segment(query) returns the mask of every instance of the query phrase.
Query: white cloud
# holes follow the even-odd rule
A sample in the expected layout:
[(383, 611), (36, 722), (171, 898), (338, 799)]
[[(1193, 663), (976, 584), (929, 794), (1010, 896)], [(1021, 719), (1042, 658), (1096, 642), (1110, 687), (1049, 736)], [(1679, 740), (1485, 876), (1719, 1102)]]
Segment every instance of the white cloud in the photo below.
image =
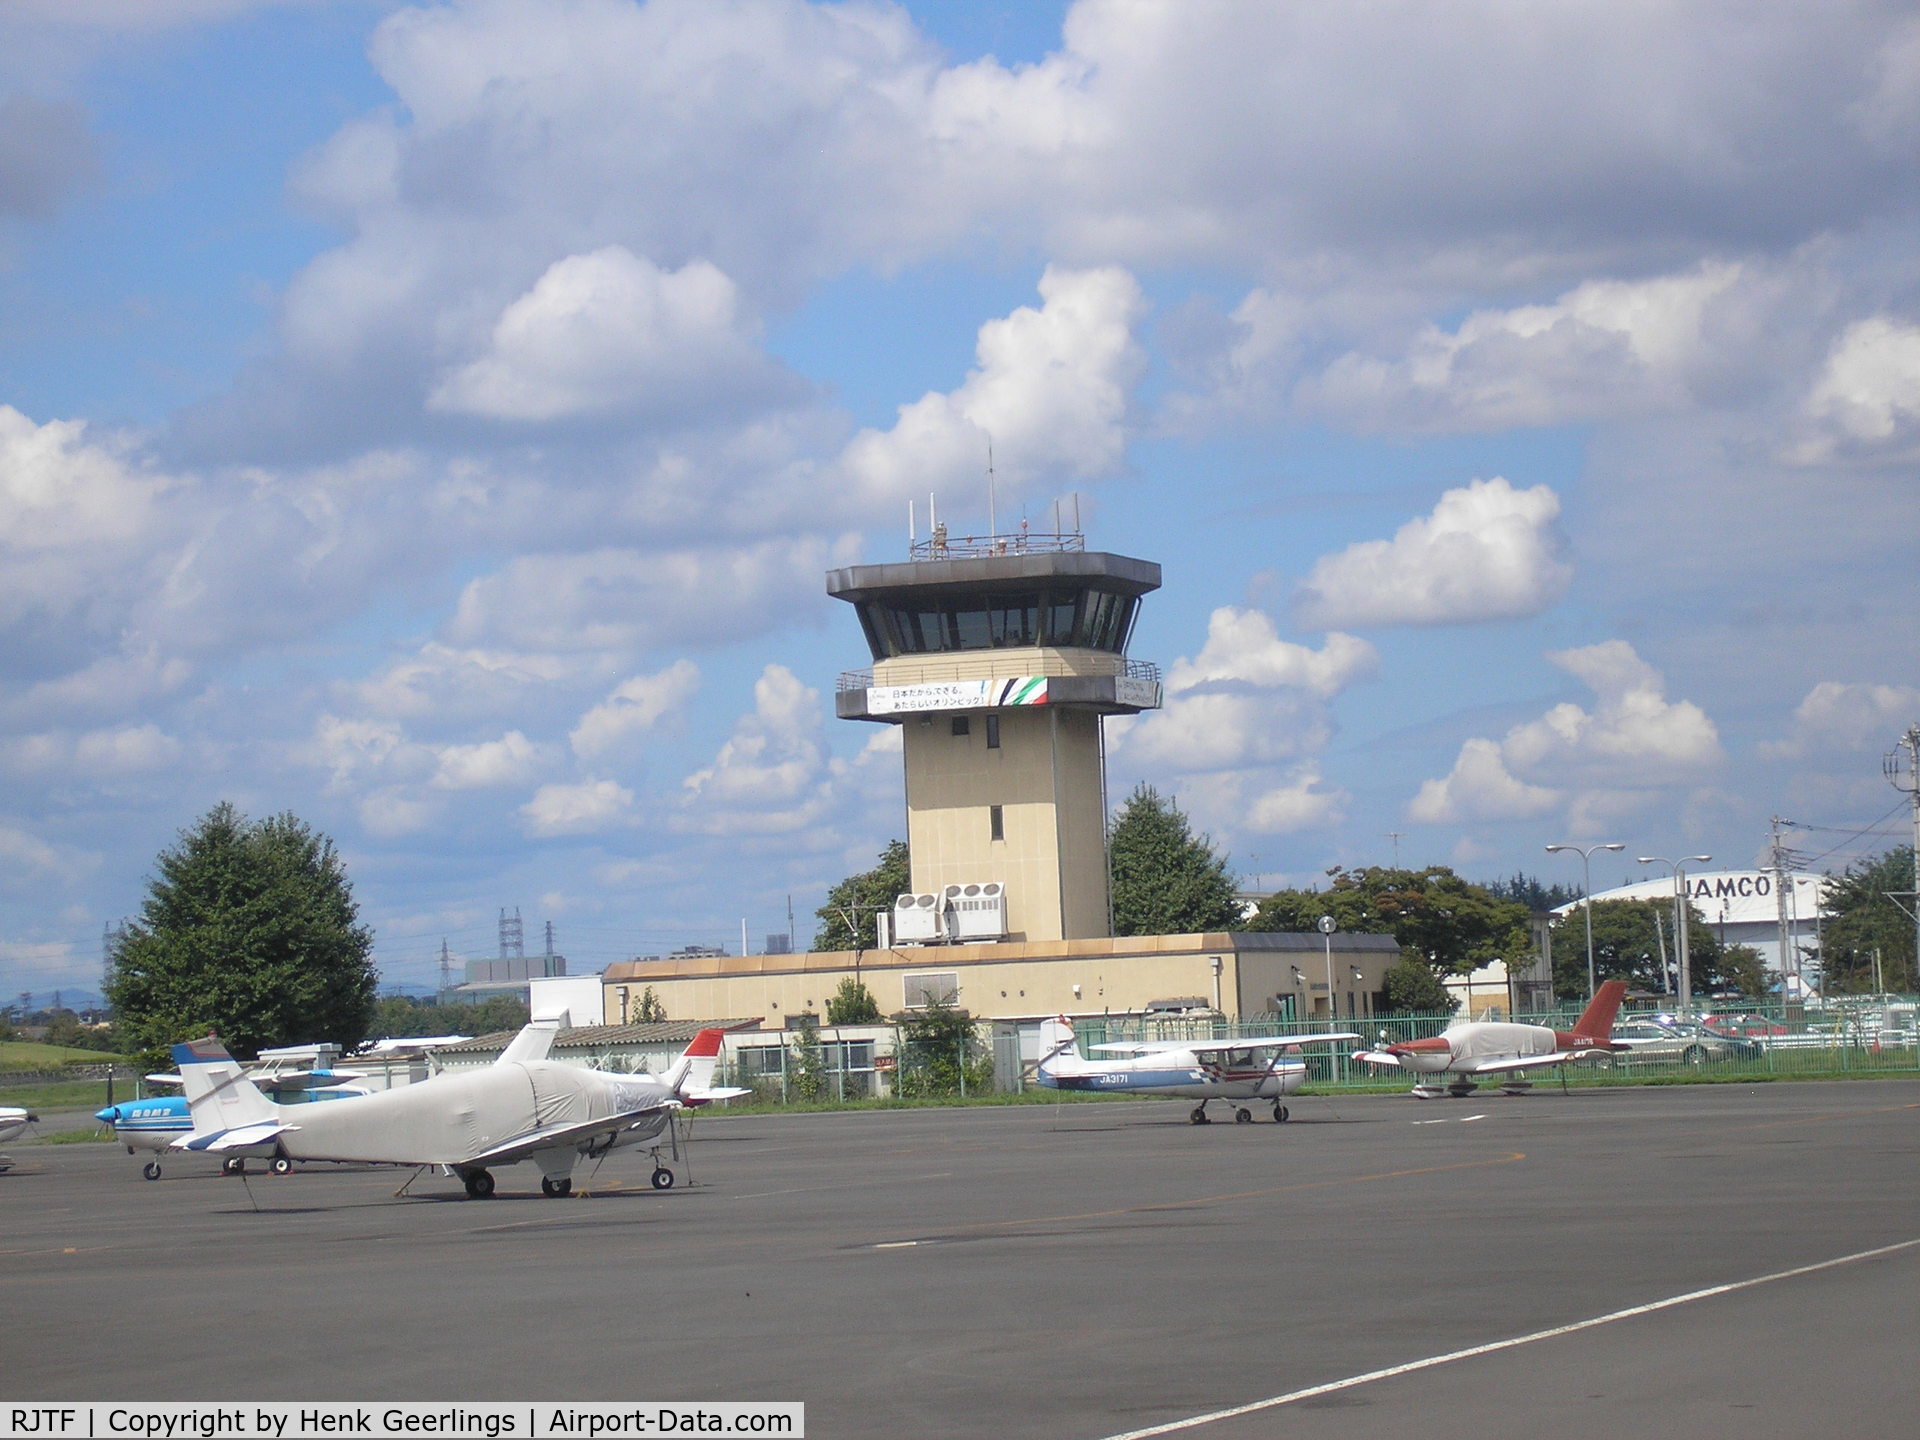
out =
[(339, 694), (355, 707), (379, 716), (413, 720), (460, 720), (495, 716), (527, 705), (529, 694), (575, 684), (599, 671), (592, 657), (452, 647), (429, 641), (413, 655), (387, 664), (367, 679), (342, 685)]
[(1549, 813), (1565, 800), (1563, 792), (1522, 782), (1508, 772), (1500, 745), (1490, 739), (1474, 738), (1464, 744), (1450, 773), (1444, 779), (1424, 781), (1408, 809), (1409, 818), (1419, 823), (1438, 823), (1468, 820), (1504, 820), (1536, 817)]
[(185, 750), (178, 739), (151, 724), (104, 728), (75, 734), (62, 731), (28, 734), (0, 744), (0, 753), (10, 768), (44, 779), (57, 775), (86, 781), (161, 771), (178, 762)]
[(664, 417), (710, 402), (716, 390), (769, 392), (775, 376), (742, 319), (738, 293), (731, 280), (707, 261), (694, 261), (668, 272), (617, 244), (554, 262), (530, 290), (503, 310), (483, 354), (446, 377), (428, 397), (428, 408), (516, 421), (543, 421), (616, 412)]
[(529, 781), (547, 762), (542, 750), (517, 729), (496, 740), (470, 744), (439, 747), (436, 753), (437, 767), (430, 783), (436, 788), (447, 790), (481, 789), (520, 785)]
[(1325, 781), (1317, 764), (1307, 763), (1294, 769), (1282, 784), (1261, 790), (1253, 796), (1246, 814), (1246, 826), (1261, 834), (1290, 834), (1330, 826), (1342, 820), (1351, 797), (1344, 790)]
[(1012, 493), (1051, 477), (1096, 478), (1113, 472), (1123, 460), (1129, 397), (1145, 371), (1145, 357), (1131, 333), (1145, 307), (1134, 277), (1115, 267), (1078, 272), (1050, 266), (1040, 280), (1041, 309), (1023, 307), (980, 328), (975, 368), (952, 393), (931, 392), (900, 410), (892, 430), (864, 430), (849, 444), (840, 462), (867, 504), (956, 484), (977, 488), (986, 463), (988, 436), (993, 440), (998, 476)]
[(1367, 429), (1502, 430), (1522, 426), (1548, 426), (1618, 415), (1668, 412), (1688, 405), (1691, 373), (1714, 353), (1708, 332), (1709, 308), (1742, 278), (1738, 265), (1708, 264), (1691, 273), (1645, 281), (1588, 281), (1547, 304), (1473, 312), (1451, 332), (1428, 323), (1399, 359), (1348, 353), (1302, 384), (1297, 400), (1310, 412), (1326, 413)]
[(1797, 448), (1795, 458), (1807, 464), (1857, 458), (1884, 462), (1911, 460), (1920, 454), (1920, 328), (1882, 315), (1855, 323), (1836, 342), (1804, 406), (1804, 423), (1809, 433)]
[(1547, 659), (1585, 682), (1597, 697), (1591, 711), (1568, 702), (1555, 706), (1541, 718), (1515, 726), (1498, 742), (1483, 737), (1466, 741), (1448, 777), (1424, 782), (1409, 807), (1409, 818), (1425, 823), (1528, 818), (1544, 815), (1566, 802), (1575, 818), (1617, 817), (1667, 788), (1700, 781), (1725, 759), (1715, 725), (1695, 703), (1665, 699), (1663, 678), (1624, 641), (1615, 641), (1550, 653)]
[(584, 758), (596, 757), (618, 747), (631, 738), (652, 728), (666, 715), (684, 705), (698, 688), (700, 677), (698, 667), (683, 658), (660, 672), (628, 678), (615, 688), (604, 701), (587, 711), (569, 736), (574, 753)]
[(1288, 687), (1303, 690), (1321, 699), (1332, 698), (1357, 681), (1373, 674), (1378, 667), (1378, 654), (1368, 642), (1340, 632), (1329, 633), (1321, 650), (1278, 639), (1271, 618), (1261, 611), (1228, 606), (1215, 609), (1209, 617), (1207, 639), (1201, 653), (1190, 661), (1183, 656), (1168, 669), (1167, 690), (1175, 694), (1208, 685), (1236, 682), (1259, 688)]
[(542, 786), (521, 809), (531, 834), (543, 837), (597, 833), (635, 823), (633, 793), (613, 780), (602, 779), (570, 784), (557, 783)]
[(1790, 736), (1785, 740), (1760, 744), (1759, 753), (1768, 759), (1791, 759), (1810, 755), (1829, 748), (1856, 752), (1875, 749), (1889, 750), (1909, 726), (1920, 723), (1920, 688), (1902, 685), (1821, 681), (1810, 690), (1794, 712)]
[(1431, 515), (1407, 522), (1390, 541), (1365, 541), (1317, 561), (1294, 602), (1301, 622), (1315, 627), (1455, 624), (1532, 616), (1551, 606), (1564, 592), (1572, 576), (1555, 524), (1561, 508), (1557, 495), (1545, 484), (1518, 491), (1503, 478), (1496, 477), (1444, 492)]
[(710, 765), (685, 777), (680, 828), (713, 834), (780, 833), (796, 830), (819, 817), (828, 798), (829, 767), (821, 730), (820, 696), (781, 665), (766, 665), (754, 688), (755, 710), (741, 719)]

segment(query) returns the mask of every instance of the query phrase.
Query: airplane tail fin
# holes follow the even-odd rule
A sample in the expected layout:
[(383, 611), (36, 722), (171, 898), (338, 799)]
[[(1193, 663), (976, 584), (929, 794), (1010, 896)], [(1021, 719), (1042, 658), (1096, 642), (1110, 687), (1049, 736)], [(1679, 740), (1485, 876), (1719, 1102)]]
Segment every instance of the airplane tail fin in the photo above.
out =
[(683, 1098), (707, 1095), (719, 1057), (725, 1032), (718, 1028), (706, 1028), (699, 1032), (683, 1054), (666, 1072), (662, 1078), (665, 1084)]
[(1613, 979), (1601, 985), (1575, 1024), (1571, 1033), (1603, 1043), (1610, 1037), (1615, 1017), (1627, 988), (1625, 980)]
[(1080, 1049), (1077, 1033), (1069, 1020), (1062, 1015), (1042, 1022), (1040, 1028), (1040, 1053), (1038, 1068), (1041, 1074), (1073, 1074), (1085, 1066), (1085, 1058)]
[(547, 1058), (559, 1027), (558, 1017), (535, 1020), (524, 1027), (504, 1049), (499, 1058), (499, 1063), (541, 1061)]
[(196, 1136), (219, 1133), (252, 1124), (278, 1120), (278, 1108), (252, 1081), (215, 1036), (172, 1046)]

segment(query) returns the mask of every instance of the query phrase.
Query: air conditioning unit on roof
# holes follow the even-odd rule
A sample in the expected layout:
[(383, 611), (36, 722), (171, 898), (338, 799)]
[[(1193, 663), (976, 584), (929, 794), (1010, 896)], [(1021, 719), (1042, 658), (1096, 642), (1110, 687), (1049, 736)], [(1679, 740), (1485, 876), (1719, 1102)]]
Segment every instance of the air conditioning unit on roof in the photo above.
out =
[(893, 927), (892, 938), (896, 944), (928, 944), (945, 940), (947, 936), (945, 910), (941, 896), (931, 893), (897, 895), (892, 914)]
[(999, 882), (947, 885), (944, 894), (946, 907), (952, 914), (954, 939), (961, 941), (994, 941), (1004, 939), (1008, 932), (1005, 887)]

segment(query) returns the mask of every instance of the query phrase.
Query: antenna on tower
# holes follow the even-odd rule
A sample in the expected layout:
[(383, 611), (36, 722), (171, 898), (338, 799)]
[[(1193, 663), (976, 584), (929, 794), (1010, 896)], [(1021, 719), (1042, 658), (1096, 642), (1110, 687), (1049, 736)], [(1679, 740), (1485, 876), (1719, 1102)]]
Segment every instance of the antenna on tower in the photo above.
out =
[(447, 941), (443, 936), (439, 962), (439, 988), (442, 995), (452, 989), (453, 963)]
[(1903, 757), (1898, 750), (1888, 753), (1883, 764), (1883, 772), (1893, 787), (1909, 796), (1912, 809), (1913, 890), (1908, 892), (1888, 892), (1890, 899), (1903, 893), (1911, 903), (1906, 909), (1915, 926), (1915, 974), (1920, 977), (1920, 725), (1910, 726), (1899, 742), (1906, 752)]
[(524, 938), (522, 920), (517, 906), (510, 917), (503, 906), (500, 911), (499, 932), (499, 954), (501, 958), (524, 958)]
[(986, 432), (987, 446), (987, 482), (989, 505), (989, 536), (998, 536), (997, 526), (995, 492), (995, 478), (992, 437), (990, 432)]

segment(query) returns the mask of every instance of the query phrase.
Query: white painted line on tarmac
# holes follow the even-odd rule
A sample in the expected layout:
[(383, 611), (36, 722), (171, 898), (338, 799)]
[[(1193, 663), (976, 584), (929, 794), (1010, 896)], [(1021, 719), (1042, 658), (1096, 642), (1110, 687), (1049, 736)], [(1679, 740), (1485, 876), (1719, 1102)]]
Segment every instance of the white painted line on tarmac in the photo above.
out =
[(1697, 1301), (1885, 1256), (1920, 1247), (1920, 1237), (1808, 1265), (1697, 1290), (1526, 1335), (1475, 1346), (1374, 1371), (1221, 1410), (1107, 1436), (1102, 1440), (1145, 1440), (1259, 1412), (1375, 1382), (1590, 1329)]
[(891, 1242), (877, 1243), (871, 1247), (877, 1250), (885, 1250), (899, 1248), (912, 1248), (919, 1245), (920, 1241), (906, 1241), (902, 1242)]
[(1418, 1126), (1433, 1125), (1451, 1123), (1464, 1123), (1485, 1119), (1486, 1114), (1478, 1114), (1464, 1117), (1452, 1116), (1438, 1119), (1423, 1121), (1414, 1121), (1409, 1123)]

